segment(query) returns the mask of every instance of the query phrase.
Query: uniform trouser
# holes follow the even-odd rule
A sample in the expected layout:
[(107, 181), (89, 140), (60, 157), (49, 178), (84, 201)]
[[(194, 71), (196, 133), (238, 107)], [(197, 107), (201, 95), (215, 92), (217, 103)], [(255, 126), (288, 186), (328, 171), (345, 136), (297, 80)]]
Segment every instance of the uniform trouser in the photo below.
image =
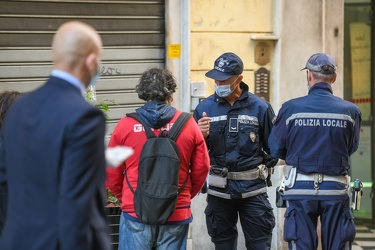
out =
[(215, 245), (216, 250), (233, 250), (237, 249), (237, 241), (238, 233), (236, 224), (239, 216), (245, 239), (247, 249), (256, 250), (266, 250), (271, 248), (272, 231), (275, 225), (275, 218), (266, 193), (243, 199), (225, 199), (217, 197), (211, 195), (207, 195), (207, 206), (205, 210), (207, 228), (212, 241)]
[(318, 246), (317, 225), (318, 216), (320, 216), (321, 226), (321, 230), (322, 250), (342, 250), (351, 249), (351, 244), (354, 239), (356, 234), (353, 215), (349, 208), (349, 198), (344, 200), (288, 200), (285, 214), (284, 229), (284, 240), (288, 242), (289, 249), (302, 250), (316, 250)]

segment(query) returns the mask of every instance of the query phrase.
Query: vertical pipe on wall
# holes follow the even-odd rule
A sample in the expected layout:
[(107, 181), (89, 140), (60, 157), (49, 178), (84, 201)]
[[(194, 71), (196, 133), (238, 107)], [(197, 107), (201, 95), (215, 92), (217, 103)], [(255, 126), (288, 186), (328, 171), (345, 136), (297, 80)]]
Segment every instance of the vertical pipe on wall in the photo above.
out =
[(328, 53), (326, 51), (326, 1), (324, 0), (322, 0), (322, 12), (320, 13), (323, 13), (322, 18), (322, 52)]
[[(190, 34), (190, 0), (176, 1), (170, 0), (166, 0), (165, 3), (166, 49), (166, 67), (172, 72), (176, 79), (178, 88), (174, 96), (174, 102), (172, 105), (178, 109), (186, 112), (190, 112)], [(170, 56), (169, 45), (180, 45), (180, 56), (171, 58)]]
[(182, 111), (189, 112), (191, 104), (190, 89), (190, 0), (184, 0), (180, 1), (181, 19), (181, 51), (180, 74), (180, 85), (181, 89), (180, 94), (180, 106)]
[(179, 57), (171, 57), (172, 52), (168, 50), (171, 49), (170, 45), (180, 45), (181, 41), (181, 27), (180, 23), (181, 19), (180, 7), (181, 3), (180, 1), (166, 0), (165, 3), (165, 26), (166, 34), (165, 39), (166, 49), (165, 47), (166, 68), (170, 70), (176, 79), (177, 87), (176, 93), (174, 93), (174, 101), (172, 105), (176, 107), (177, 109), (181, 109), (181, 94), (182, 90), (181, 83), (181, 74), (180, 70), (181, 66), (180, 67), (181, 61), (181, 53)]
[[(281, 84), (280, 74), (281, 66), (280, 68), (281, 62), (281, 52), (282, 38), (275, 44), (274, 53), (274, 57), (273, 64), (272, 68), (274, 72), (273, 73), (272, 82), (271, 86), (273, 86), (272, 95), (270, 99), (270, 103), (271, 103), (277, 115), (279, 109), (281, 108), (281, 100), (280, 96)], [(282, 28), (282, 21), (283, 5), (283, 1), (279, 1), (275, 0), (273, 4), (274, 8), (273, 7), (274, 17), (273, 23), (274, 27), (274, 35), (281, 38)]]
[[(281, 100), (281, 94), (283, 90), (282, 85), (281, 74), (282, 66), (282, 47), (283, 39), (280, 39), (275, 45), (273, 60), (273, 65), (272, 67), (273, 71), (272, 82), (271, 86), (273, 86), (272, 92), (272, 96), (270, 97), (270, 101), (274, 109), (276, 114), (277, 114), (282, 105)], [(272, 238), (272, 249), (287, 249), (286, 243), (283, 240), (283, 224), (285, 209), (283, 208), (274, 208), (274, 212), (276, 223), (273, 233)], [(274, 35), (280, 38), (282, 36), (283, 22), (282, 23), (283, 18), (284, 8), (284, 1), (274, 0), (273, 5), (273, 10), (274, 20), (273, 18), (274, 32), (273, 30)], [(281, 166), (275, 168), (275, 172), (272, 176), (272, 182), (275, 183), (274, 187), (277, 187), (281, 181), (282, 175)], [(284, 84), (286, 83), (284, 80)]]
[[(371, 74), (370, 78), (371, 86), (371, 116), (370, 120), (371, 124), (371, 138), (372, 136), (371, 144), (372, 152), (375, 147), (375, 124), (374, 120), (375, 112), (375, 104), (374, 100), (375, 94), (375, 42), (372, 38), (371, 41)], [(371, 191), (372, 193), (370, 197), (372, 197), (372, 224), (375, 224), (375, 198), (374, 200), (375, 186), (374, 184), (375, 180), (375, 173), (374, 169), (375, 163), (375, 157), (373, 156), (371, 157), (372, 169), (372, 189)], [(375, 17), (374, 13), (375, 9), (375, 0), (371, 0), (371, 37), (374, 38), (375, 34)]]

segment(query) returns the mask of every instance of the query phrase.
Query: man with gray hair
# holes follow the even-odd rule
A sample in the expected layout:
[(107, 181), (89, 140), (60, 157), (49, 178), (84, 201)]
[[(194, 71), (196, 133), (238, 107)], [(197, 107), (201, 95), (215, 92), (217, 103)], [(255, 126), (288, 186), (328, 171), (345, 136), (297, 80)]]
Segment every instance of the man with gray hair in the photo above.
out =
[(336, 61), (330, 56), (323, 53), (318, 53), (311, 56), (302, 70), (306, 70), (308, 95), (288, 101), (282, 105), (275, 122), (268, 143), (273, 157), (285, 159), (284, 176), (280, 189), (287, 206), (284, 225), (284, 240), (288, 242), (289, 249), (315, 250), (318, 246), (317, 225), (319, 216), (321, 223), (322, 249), (350, 249), (356, 233), (352, 214), (350, 210), (348, 192), (350, 181), (348, 174), (350, 166), (349, 158), (358, 148), (361, 123), (361, 113), (358, 107), (351, 103), (333, 95), (331, 85), (336, 81)]

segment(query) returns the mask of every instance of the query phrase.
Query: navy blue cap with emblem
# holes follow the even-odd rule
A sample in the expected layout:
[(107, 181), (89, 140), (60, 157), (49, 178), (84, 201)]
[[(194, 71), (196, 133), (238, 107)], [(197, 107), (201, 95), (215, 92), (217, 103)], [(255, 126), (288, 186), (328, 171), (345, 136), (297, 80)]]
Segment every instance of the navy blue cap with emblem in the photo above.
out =
[(308, 70), (321, 73), (324, 74), (333, 74), (335, 73), (337, 68), (335, 60), (330, 56), (328, 54), (320, 53), (316, 53), (310, 57), (306, 63), (305, 67), (301, 70), (309, 69)]
[(241, 59), (235, 54), (231, 52), (228, 52), (223, 54), (216, 59), (214, 63), (214, 69), (208, 71), (205, 75), (210, 78), (215, 79), (213, 80), (223, 81), (228, 79), (234, 75), (238, 75), (242, 74), (243, 70), (243, 63)]

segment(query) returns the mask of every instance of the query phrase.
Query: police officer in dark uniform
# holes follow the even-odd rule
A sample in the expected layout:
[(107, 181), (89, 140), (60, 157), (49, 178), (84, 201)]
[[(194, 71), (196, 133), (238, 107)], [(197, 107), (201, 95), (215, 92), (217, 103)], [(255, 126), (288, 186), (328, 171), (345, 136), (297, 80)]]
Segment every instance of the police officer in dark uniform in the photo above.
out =
[(275, 225), (273, 210), (268, 200), (267, 189), (267, 180), (269, 169), (276, 164), (277, 160), (269, 157), (268, 139), (272, 126), (272, 120), (275, 116), (273, 109), (269, 103), (249, 92), (248, 86), (242, 81), (243, 63), (241, 59), (233, 53), (224, 53), (214, 62), (214, 69), (207, 72), (206, 76), (215, 80), (215, 93), (199, 103), (194, 112), (194, 116), (205, 138), (209, 149), (211, 168), (208, 179), (206, 217), (206, 222), (208, 231), (216, 250), (228, 250), (237, 249), (237, 243), (238, 233), (236, 224), (239, 215), (246, 242), (247, 249), (258, 250), (270, 249), (271, 245), (272, 231)]
[(308, 60), (303, 70), (307, 70), (308, 95), (303, 97), (291, 100), (283, 104), (279, 112), (269, 139), (269, 145), (272, 156), (284, 159), (288, 166), (284, 167), (284, 177), (280, 188), (284, 190), (284, 200), (287, 200), (287, 208), (285, 213), (284, 232), (284, 240), (288, 242), (289, 249), (317, 250), (318, 244), (317, 227), (318, 217), (320, 217), (322, 246), (323, 250), (351, 249), (351, 244), (355, 237), (355, 227), (349, 202), (348, 189), (350, 182), (348, 171), (350, 167), (349, 156), (355, 152), (358, 148), (361, 123), (361, 114), (359, 108), (353, 104), (333, 95), (331, 85), (336, 81), (336, 64), (334, 59), (327, 54), (319, 53), (311, 56)]

